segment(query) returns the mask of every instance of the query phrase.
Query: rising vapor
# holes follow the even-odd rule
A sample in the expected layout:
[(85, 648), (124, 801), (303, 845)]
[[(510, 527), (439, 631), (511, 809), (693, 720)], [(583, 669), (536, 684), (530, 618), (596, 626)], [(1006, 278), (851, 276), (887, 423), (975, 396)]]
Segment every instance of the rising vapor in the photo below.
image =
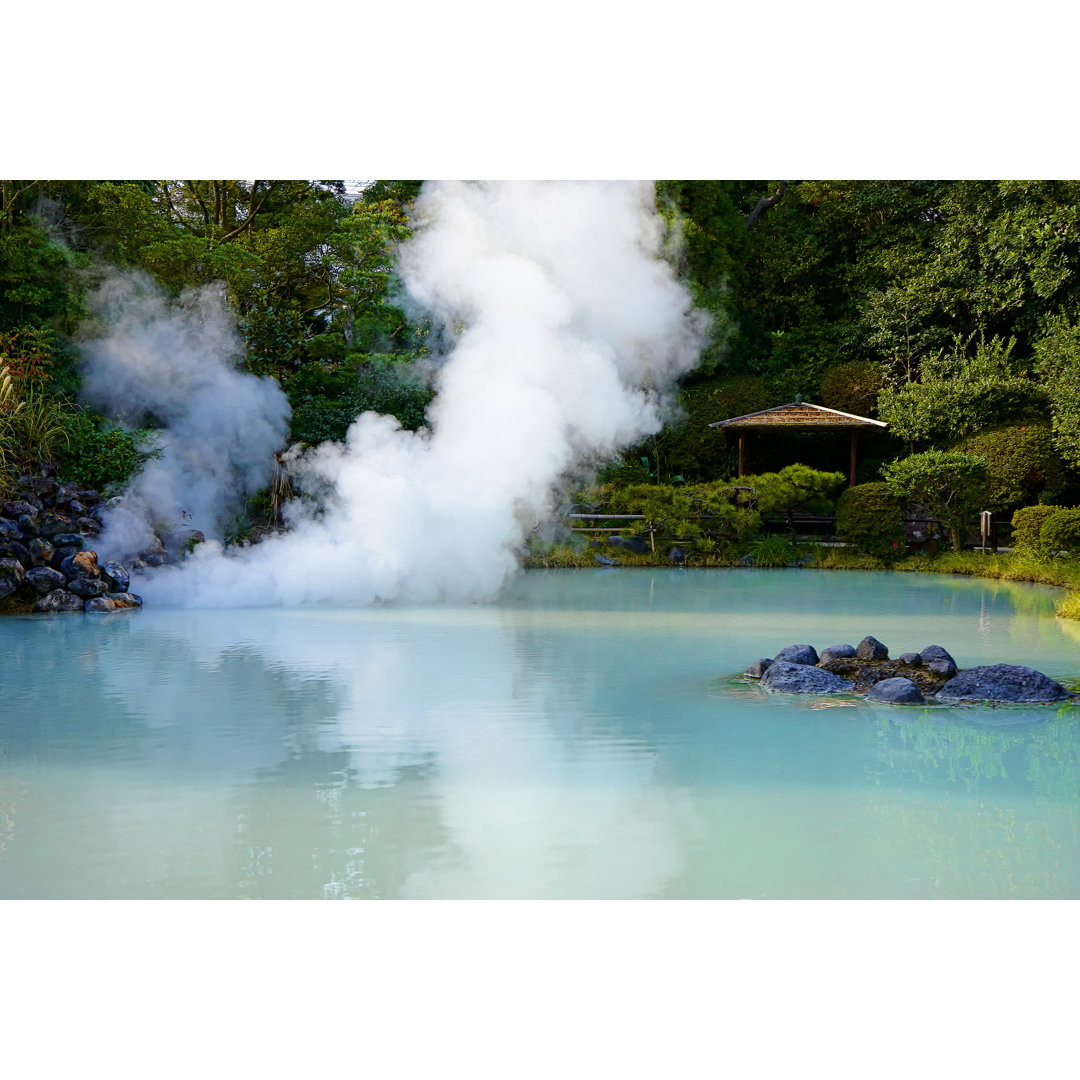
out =
[[(399, 271), (411, 298), (443, 324), (451, 345), (438, 370), (428, 430), (404, 431), (394, 418), (365, 412), (350, 427), (344, 443), (324, 443), (294, 463), (303, 486), (327, 492), (323, 513), (315, 520), (293, 503), (290, 531), (246, 550), (224, 552), (219, 543), (202, 544), (182, 567), (163, 567), (137, 584), (150, 603), (213, 606), (489, 599), (518, 568), (517, 552), (530, 526), (547, 512), (558, 483), (590, 456), (609, 454), (661, 429), (660, 404), (676, 378), (696, 366), (705, 330), (704, 319), (660, 255), (664, 230), (654, 211), (651, 184), (510, 182), (426, 184), (415, 206), (414, 237), (400, 249)], [(206, 399), (219, 423), (221, 407)], [(237, 472), (248, 477), (245, 455)]]

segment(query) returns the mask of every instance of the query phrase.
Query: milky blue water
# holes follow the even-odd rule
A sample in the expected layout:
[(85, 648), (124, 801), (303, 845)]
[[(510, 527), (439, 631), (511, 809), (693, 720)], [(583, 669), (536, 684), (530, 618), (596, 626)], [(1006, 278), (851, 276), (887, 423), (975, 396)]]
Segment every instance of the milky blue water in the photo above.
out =
[(159, 609), (104, 615), (10, 617), (0, 621), (0, 898), (1080, 898), (1080, 711), (1077, 707), (912, 709), (841, 699), (773, 696), (738, 675), (748, 663), (792, 643), (855, 643), (869, 632), (898, 653), (943, 643), (963, 667), (992, 662), (1027, 663), (1058, 679), (1080, 679), (1079, 628), (1053, 617), (1056, 589), (936, 576), (815, 570), (529, 571), (494, 605), (205, 611)]

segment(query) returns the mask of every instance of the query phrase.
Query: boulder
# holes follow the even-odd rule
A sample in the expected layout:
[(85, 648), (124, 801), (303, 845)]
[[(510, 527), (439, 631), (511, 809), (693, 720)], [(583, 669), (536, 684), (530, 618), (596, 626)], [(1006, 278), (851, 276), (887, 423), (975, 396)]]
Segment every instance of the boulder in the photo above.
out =
[(855, 693), (855, 685), (849, 681), (817, 667), (777, 660), (767, 667), (761, 678), (761, 685), (774, 692), (817, 694)]
[(856, 653), (855, 647), (849, 644), (839, 644), (827, 648), (822, 651), (819, 658), (819, 663), (823, 663), (835, 659), (842, 659), (854, 657)]
[(920, 653), (908, 652), (902, 654), (899, 658), (902, 663), (912, 667), (921, 667), (923, 662)]
[(954, 661), (950, 658), (946, 659), (933, 660), (925, 664), (926, 669), (940, 675), (947, 677), (951, 677), (956, 674), (958, 670)]
[(50, 538), (55, 547), (72, 546), (76, 546), (82, 549), (85, 547), (85, 536), (77, 532), (67, 532), (54, 535)]
[(779, 652), (774, 659), (778, 661), (784, 661), (795, 664), (813, 666), (819, 662), (819, 657), (813, 646), (805, 644), (798, 644), (786, 647)]
[(1029, 703), (1052, 702), (1066, 699), (1071, 696), (1060, 684), (1034, 669), (1020, 665), (994, 664), (966, 669), (947, 682), (938, 693), (939, 700), (958, 702), (992, 702)]
[(43, 538), (38, 537), (29, 541), (26, 547), (32, 564), (39, 567), (50, 566), (55, 552), (52, 544)]
[(143, 602), (140, 596), (125, 591), (107, 594), (117, 609), (132, 609), (141, 607)]
[(856, 648), (856, 656), (861, 659), (870, 660), (884, 660), (888, 659), (888, 648), (874, 637), (867, 635), (859, 644)]
[[(602, 566), (616, 566), (620, 565), (618, 560), (613, 559), (599, 554), (594, 554), (595, 561)], [(136, 569), (146, 568), (152, 565), (157, 565), (142, 559), (137, 559), (133, 562)]]
[(39, 594), (46, 595), (54, 590), (63, 588), (66, 583), (66, 577), (58, 571), (48, 566), (36, 566), (26, 572), (25, 579)]
[(105, 595), (109, 590), (109, 584), (100, 578), (94, 578), (84, 575), (80, 575), (69, 580), (67, 590), (86, 600)]
[(113, 600), (106, 596), (99, 596), (85, 601), (84, 610), (87, 612), (109, 612), (115, 610), (116, 605)]
[(10, 558), (0, 558), (0, 598), (7, 597), (16, 591), (22, 583), (25, 577), (24, 565), (18, 560)]
[(30, 493), (42, 499), (54, 496), (58, 486), (54, 479), (41, 476), (23, 476), (18, 479), (19, 494)]
[(37, 511), (41, 511), (45, 508), (42, 500), (30, 492), (20, 491), (19, 496), (20, 501), (32, 507)]
[(742, 556), (736, 560), (734, 565), (742, 567), (753, 567), (755, 564), (755, 559), (754, 555), (749, 553)]
[(55, 513), (44, 513), (41, 519), (40, 534), (50, 539), (61, 534), (71, 534), (73, 522), (68, 516)]
[(4, 517), (0, 517), (0, 539), (13, 539), (17, 540), (21, 538), (21, 531), (20, 527), (16, 521)]
[(75, 554), (63, 559), (59, 568), (61, 572), (69, 577), (84, 576), (94, 578), (101, 576), (95, 551), (81, 550)]
[(115, 590), (122, 593), (126, 592), (130, 584), (130, 577), (129, 573), (123, 564), (117, 561), (109, 560), (100, 566), (100, 574), (110, 585)]
[(3, 501), (2, 508), (4, 517), (15, 520), (26, 514), (35, 514), (41, 509), (40, 506), (36, 507), (25, 500)]
[(85, 601), (77, 595), (62, 589), (58, 589), (51, 592), (36, 602), (33, 608), (33, 612), (80, 612), (84, 610)]
[(940, 645), (929, 645), (922, 649), (919, 655), (924, 663), (928, 664), (935, 661), (944, 660), (953, 662), (955, 664), (954, 658)]
[(926, 701), (919, 687), (909, 679), (901, 677), (894, 677), (885, 679), (874, 684), (864, 696), (869, 700), (902, 705), (924, 705)]
[(768, 667), (772, 665), (774, 661), (768, 658), (760, 658), (749, 666), (744, 673), (745, 675), (756, 678), (760, 678)]
[(673, 563), (680, 564), (684, 563), (687, 554), (685, 550), (676, 546), (671, 548), (668, 554), (668, 561)]
[(20, 563), (25, 568), (31, 565), (32, 561), (27, 547), (15, 540), (6, 540), (0, 539), (0, 558), (7, 558), (14, 559)]

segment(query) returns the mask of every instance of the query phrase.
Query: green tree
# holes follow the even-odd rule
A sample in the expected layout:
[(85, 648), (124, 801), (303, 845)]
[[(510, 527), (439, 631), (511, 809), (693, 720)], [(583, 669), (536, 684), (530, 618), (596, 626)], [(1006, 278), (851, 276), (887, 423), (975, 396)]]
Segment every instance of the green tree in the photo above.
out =
[(929, 450), (886, 465), (881, 470), (885, 482), (899, 499), (921, 504), (949, 530), (954, 551), (962, 550), (965, 529), (970, 528), (977, 513), (984, 508), (987, 465), (985, 459), (954, 451)]

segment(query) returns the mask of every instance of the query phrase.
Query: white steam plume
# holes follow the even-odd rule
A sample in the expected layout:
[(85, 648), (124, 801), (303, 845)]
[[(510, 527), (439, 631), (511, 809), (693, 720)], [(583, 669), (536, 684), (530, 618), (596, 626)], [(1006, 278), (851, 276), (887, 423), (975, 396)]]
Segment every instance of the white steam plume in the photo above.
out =
[(660, 429), (659, 396), (697, 363), (705, 321), (660, 255), (663, 233), (649, 184), (512, 182), (495, 184), (440, 183), (426, 186), (416, 204), (415, 236), (400, 251), (399, 271), (412, 298), (443, 322), (456, 340), (437, 375), (437, 397), (429, 410), (430, 431), (407, 432), (391, 417), (366, 412), (350, 427), (344, 444), (325, 443), (299, 461), (303, 481), (330, 490), (326, 512), (316, 520), (294, 514), (291, 532), (226, 557), (216, 544), (201, 545), (181, 568), (164, 567), (138, 585), (151, 602), (211, 606), (492, 598), (517, 567), (516, 551), (529, 527), (546, 512), (555, 485), (588, 455), (611, 452)]
[(153, 541), (153, 526), (189, 525), (217, 538), (231, 509), (270, 481), (275, 453), (286, 441), (290, 406), (280, 386), (273, 379), (256, 377), (234, 366), (244, 349), (218, 289), (189, 290), (175, 304), (144, 274), (125, 274), (107, 280), (93, 297), (96, 313), (105, 326), (105, 335), (83, 344), (83, 396), (87, 403), (114, 419), (133, 423), (150, 414), (165, 425), (159, 440), (159, 455), (147, 463), (127, 492), (123, 504), (110, 511), (97, 547), (102, 558), (138, 552)]

